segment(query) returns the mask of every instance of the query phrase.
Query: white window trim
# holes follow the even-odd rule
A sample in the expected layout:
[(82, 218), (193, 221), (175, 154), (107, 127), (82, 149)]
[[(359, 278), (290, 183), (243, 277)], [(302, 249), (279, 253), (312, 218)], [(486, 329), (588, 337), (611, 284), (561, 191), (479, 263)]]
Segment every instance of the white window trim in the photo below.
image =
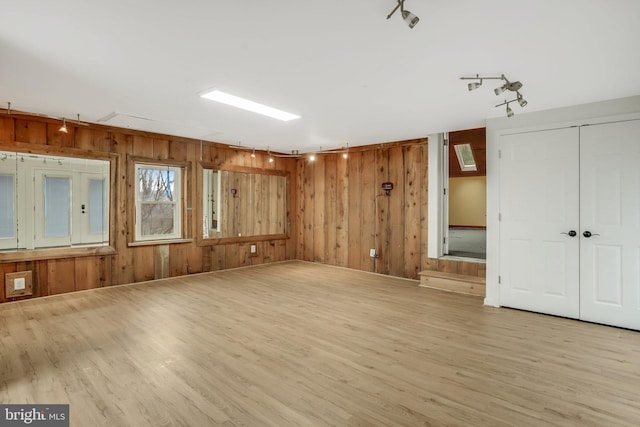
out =
[[(134, 165), (134, 187), (135, 209), (135, 242), (176, 240), (182, 239), (182, 199), (184, 180), (183, 172), (184, 168), (179, 166), (136, 161)], [(141, 208), (143, 203), (149, 203), (140, 200), (139, 181), (140, 183), (140, 169), (154, 169), (163, 171), (168, 170), (173, 171), (176, 182), (174, 182), (174, 202), (154, 202), (160, 204), (170, 204), (175, 205), (173, 233), (147, 236), (142, 236), (142, 225)]]

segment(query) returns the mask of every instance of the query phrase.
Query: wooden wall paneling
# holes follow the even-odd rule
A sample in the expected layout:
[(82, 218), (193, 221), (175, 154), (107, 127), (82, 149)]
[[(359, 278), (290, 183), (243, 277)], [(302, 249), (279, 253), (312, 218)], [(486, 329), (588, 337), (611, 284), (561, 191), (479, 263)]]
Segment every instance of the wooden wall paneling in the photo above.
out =
[(154, 246), (153, 245), (154, 253), (153, 257), (154, 261), (154, 279), (160, 279), (170, 277), (169, 254), (169, 245), (158, 245)]
[(15, 121), (12, 117), (5, 114), (0, 114), (0, 143), (9, 145), (15, 141)]
[(47, 124), (43, 122), (31, 120), (19, 119), (15, 119), (15, 140), (19, 142), (43, 145), (46, 145), (47, 141)]
[[(170, 142), (168, 139), (160, 138), (152, 138), (152, 145), (153, 143), (152, 150), (153, 150), (152, 157), (158, 159), (165, 160), (169, 158), (169, 152)], [(191, 145), (193, 144), (187, 144), (187, 147)]]
[(113, 256), (100, 256), (100, 262), (101, 266), (100, 277), (101, 287), (107, 286), (111, 286), (113, 284), (112, 273), (112, 268)]
[(137, 246), (135, 247), (130, 247), (129, 250), (133, 255), (134, 262), (133, 265), (133, 281), (137, 282), (153, 280), (155, 275), (155, 246)]
[(48, 145), (60, 147), (74, 147), (75, 136), (77, 131), (77, 127), (68, 122), (66, 128), (67, 126), (67, 133), (60, 132), (59, 130), (62, 126), (62, 122), (58, 123), (47, 123), (46, 126), (47, 135), (46, 139)]
[(75, 259), (71, 258), (65, 258), (65, 259), (46, 260), (47, 268), (48, 294), (53, 295), (63, 293), (72, 292), (76, 290), (75, 275)]
[(405, 204), (405, 165), (404, 156), (406, 147), (398, 146), (389, 149), (389, 173), (390, 181), (394, 183), (394, 188), (391, 192), (389, 210), (390, 233), (389, 240), (389, 245), (387, 249), (390, 253), (389, 262), (389, 274), (395, 276), (404, 277), (405, 271), (404, 259), (405, 251), (404, 242)]
[(129, 135), (119, 134), (112, 134), (112, 150), (120, 155), (117, 161), (117, 179), (116, 190), (118, 195), (117, 202), (117, 206), (111, 211), (116, 213), (116, 239), (115, 246), (118, 253), (113, 257), (112, 266), (112, 284), (125, 284), (134, 282), (134, 264), (133, 251), (129, 250), (127, 244), (130, 239), (129, 232), (129, 222), (133, 221), (133, 215), (136, 204), (132, 201), (128, 201), (129, 185), (132, 185), (127, 178), (130, 169), (127, 164), (127, 153), (132, 152), (133, 148), (133, 137)]
[(363, 208), (362, 178), (363, 166), (363, 152), (350, 153), (348, 160), (348, 173), (349, 177), (348, 184), (348, 192), (349, 196), (348, 205), (348, 228), (349, 232), (348, 237), (348, 267), (355, 269), (362, 269), (362, 253), (364, 250), (368, 254), (369, 249), (364, 247), (361, 241), (362, 220)]
[(477, 277), (478, 275), (478, 269), (479, 263), (467, 262), (461, 262), (459, 267), (458, 270), (460, 274)]
[(388, 274), (390, 261), (389, 245), (390, 227), (390, 216), (389, 212), (390, 206), (390, 198), (381, 187), (382, 183), (389, 181), (389, 148), (375, 150), (376, 159), (375, 164), (374, 202), (375, 208), (373, 211), (375, 215), (375, 242), (374, 246), (378, 253), (378, 257), (375, 261), (375, 272), (382, 274)]
[(273, 197), (269, 201), (271, 208), (270, 218), (271, 217), (269, 230), (271, 234), (279, 233), (282, 234), (287, 234), (290, 232), (287, 226), (287, 209), (286, 205), (287, 197), (287, 178), (280, 178), (276, 176), (270, 176), (270, 193)]
[(93, 130), (87, 127), (81, 126), (75, 128), (75, 148), (85, 150), (91, 152), (99, 152), (106, 153), (111, 151), (111, 132), (104, 130)]
[(133, 135), (132, 140), (132, 144), (128, 152), (129, 155), (138, 157), (149, 158), (149, 159), (153, 158), (153, 139), (150, 137), (139, 135)]
[(313, 261), (322, 263), (325, 262), (325, 247), (326, 243), (325, 238), (325, 190), (325, 155), (317, 155), (314, 163), (313, 161), (314, 201), (313, 234), (314, 234), (313, 247)]
[(332, 265), (336, 265), (337, 261), (337, 227), (338, 223), (337, 210), (337, 170), (338, 154), (330, 154), (324, 156), (324, 167), (325, 173), (324, 180), (324, 207), (319, 208), (325, 212), (323, 222), (325, 247), (324, 252), (325, 263)]
[(310, 261), (314, 260), (315, 235), (314, 231), (315, 205), (315, 190), (314, 169), (316, 166), (316, 162), (310, 162), (305, 159), (301, 160), (304, 165), (304, 174), (303, 178), (304, 188), (303, 208), (304, 212), (303, 221), (304, 234), (302, 239), (304, 247), (303, 256), (303, 260)]
[[(277, 207), (275, 207), (275, 199), (272, 204), (272, 198), (277, 198), (277, 186), (272, 187), (270, 177), (269, 175), (254, 174), (256, 180), (257, 188), (255, 192), (257, 202), (260, 206), (260, 210), (254, 210), (254, 217), (253, 221), (255, 225), (254, 228), (254, 234), (270, 234), (271, 222), (276, 222), (277, 220), (275, 216), (277, 212)], [(272, 212), (272, 206), (276, 210)]]
[(349, 258), (348, 236), (349, 230), (349, 179), (348, 156), (346, 160), (340, 155), (337, 160), (336, 171), (337, 180), (336, 183), (336, 265), (346, 267), (348, 266)]
[(239, 223), (238, 235), (245, 236), (255, 234), (252, 232), (253, 228), (253, 215), (252, 217), (253, 207), (252, 205), (253, 201), (252, 187), (250, 175), (245, 173), (238, 173), (237, 176), (239, 180), (238, 190), (239, 198), (238, 197), (239, 205), (239, 209), (236, 210), (236, 215), (238, 215)]
[(224, 247), (226, 248), (225, 253), (225, 268), (235, 268), (239, 267), (243, 265), (240, 259), (239, 244), (235, 243), (233, 244), (228, 244)]
[(172, 160), (183, 161), (187, 161), (187, 147), (189, 144), (181, 141), (169, 140), (169, 147), (168, 158)]
[[(197, 216), (198, 211), (197, 207), (202, 205), (202, 199), (198, 195), (198, 190), (202, 188), (202, 182), (198, 182), (197, 166), (197, 162), (200, 152), (200, 144), (189, 144), (187, 148), (188, 159), (191, 161), (188, 174), (189, 179), (188, 184), (187, 213), (188, 224), (187, 222), (188, 238), (196, 239), (196, 236), (202, 236), (202, 217)], [(202, 252), (196, 244), (183, 245), (188, 253), (189, 265), (188, 273), (197, 273), (202, 271)]]
[(420, 250), (421, 256), (420, 271), (426, 270), (428, 265), (428, 185), (428, 144), (420, 144), (421, 158), (420, 189), (420, 210), (421, 216), (420, 221), (421, 237)]
[(215, 271), (222, 270), (227, 268), (226, 261), (226, 251), (227, 245), (218, 245), (216, 246), (205, 247), (204, 249), (208, 249), (210, 258), (210, 266), (208, 271)]
[(290, 229), (291, 235), (296, 235), (295, 248), (295, 258), (303, 260), (306, 259), (304, 254), (305, 246), (305, 214), (307, 207), (305, 204), (305, 175), (306, 165), (304, 160), (296, 161), (295, 174), (295, 182), (291, 182), (292, 186), (290, 193), (293, 196), (290, 202), (293, 209), (291, 216), (292, 221)]
[[(189, 244), (183, 243), (179, 244), (169, 244), (169, 277), (179, 276), (188, 274), (192, 266), (192, 260), (190, 260), (190, 255)], [(194, 267), (194, 272), (198, 272), (195, 264)]]
[(376, 224), (375, 217), (375, 200), (377, 192), (375, 186), (375, 163), (376, 159), (375, 150), (363, 151), (362, 160), (363, 166), (362, 171), (361, 196), (362, 202), (360, 216), (362, 227), (360, 230), (361, 249), (360, 254), (361, 259), (360, 268), (366, 271), (375, 271), (375, 258), (370, 258), (369, 249), (375, 247), (375, 241), (374, 237)]
[(405, 147), (405, 191), (404, 249), (405, 255), (404, 263), (405, 277), (413, 279), (419, 279), (421, 255), (421, 204), (420, 190), (421, 162), (421, 146), (417, 145)]
[(268, 183), (268, 191), (265, 192), (265, 202), (268, 207), (268, 220), (265, 229), (268, 234), (281, 234), (286, 233), (284, 225), (284, 220), (286, 213), (284, 206), (284, 185), (285, 179), (274, 175), (266, 176), (265, 177)]
[[(40, 261), (36, 261), (33, 273), (34, 277), (34, 287), (38, 286), (38, 295), (43, 296), (50, 295), (49, 283), (48, 266), (48, 260), (42, 260)], [(37, 270), (37, 275), (35, 274)]]
[(81, 290), (94, 289), (103, 286), (102, 274), (103, 270), (103, 257), (80, 257), (75, 259), (74, 268), (75, 266), (75, 290)]

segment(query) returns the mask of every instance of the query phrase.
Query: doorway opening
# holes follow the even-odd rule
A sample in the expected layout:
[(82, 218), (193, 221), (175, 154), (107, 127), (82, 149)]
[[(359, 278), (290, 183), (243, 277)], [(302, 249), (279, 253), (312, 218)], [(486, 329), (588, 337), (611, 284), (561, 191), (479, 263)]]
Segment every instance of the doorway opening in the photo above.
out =
[(445, 148), (442, 153), (446, 156), (443, 163), (447, 166), (447, 173), (444, 180), (445, 189), (444, 214), (444, 256), (486, 261), (486, 128), (480, 128), (467, 130), (450, 132), (445, 142)]

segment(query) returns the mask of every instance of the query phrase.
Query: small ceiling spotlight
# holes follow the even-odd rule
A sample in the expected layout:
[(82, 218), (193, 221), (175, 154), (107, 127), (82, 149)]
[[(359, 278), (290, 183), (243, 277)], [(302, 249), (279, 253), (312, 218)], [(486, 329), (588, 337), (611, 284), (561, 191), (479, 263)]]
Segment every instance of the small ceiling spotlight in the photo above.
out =
[(401, 14), (404, 20), (410, 28), (414, 28), (419, 21), (419, 19), (416, 15), (409, 11), (404, 9), (404, 0), (397, 0), (397, 4), (396, 6), (387, 17), (387, 21), (400, 7)]
[(252, 152), (250, 156), (252, 157), (250, 158), (255, 158), (256, 156), (255, 152), (255, 148), (253, 148)]
[(514, 116), (514, 112), (513, 111), (510, 107), (509, 105), (510, 103), (518, 101), (517, 99), (512, 99), (514, 100), (505, 101), (495, 106), (498, 107), (504, 105), (506, 105), (506, 113), (509, 118)]
[(309, 160), (310, 162), (314, 162), (316, 158), (315, 153), (314, 155), (313, 153), (309, 155)]
[(274, 161), (273, 155), (272, 157), (269, 147), (268, 149), (268, 161), (269, 163), (273, 163)]
[(514, 116), (513, 110), (509, 107), (509, 103), (513, 102), (517, 102), (521, 107), (525, 107), (528, 103), (519, 91), (523, 85), (520, 81), (516, 81), (512, 82), (507, 79), (504, 74), (497, 76), (481, 76), (477, 73), (476, 76), (470, 77), (461, 77), (460, 80), (478, 80), (478, 82), (472, 82), (468, 84), (469, 91), (475, 90), (482, 85), (483, 80), (500, 80), (504, 81), (504, 84), (494, 89), (494, 92), (497, 96), (507, 91), (515, 92), (518, 98), (507, 101), (505, 100), (503, 103), (496, 105), (496, 107), (506, 105), (507, 116), (510, 117)]
[(507, 117), (512, 117), (514, 115), (513, 111), (509, 106), (507, 103), (506, 109)]
[(66, 118), (63, 118), (63, 123), (61, 127), (59, 128), (59, 132), (61, 132), (67, 134), (68, 132), (66, 125)]
[(525, 107), (528, 103), (526, 100), (525, 101), (523, 97), (517, 90), (517, 101), (521, 107)]

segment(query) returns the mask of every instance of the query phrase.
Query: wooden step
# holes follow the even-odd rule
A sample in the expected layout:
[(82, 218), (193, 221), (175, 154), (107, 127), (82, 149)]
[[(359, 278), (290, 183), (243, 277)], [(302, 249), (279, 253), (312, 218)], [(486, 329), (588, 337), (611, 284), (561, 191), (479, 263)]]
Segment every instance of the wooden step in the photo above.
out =
[(427, 270), (419, 273), (420, 279), (420, 285), (418, 286), (468, 294), (482, 296), (486, 296), (486, 279), (482, 277), (471, 276), (458, 274)]

